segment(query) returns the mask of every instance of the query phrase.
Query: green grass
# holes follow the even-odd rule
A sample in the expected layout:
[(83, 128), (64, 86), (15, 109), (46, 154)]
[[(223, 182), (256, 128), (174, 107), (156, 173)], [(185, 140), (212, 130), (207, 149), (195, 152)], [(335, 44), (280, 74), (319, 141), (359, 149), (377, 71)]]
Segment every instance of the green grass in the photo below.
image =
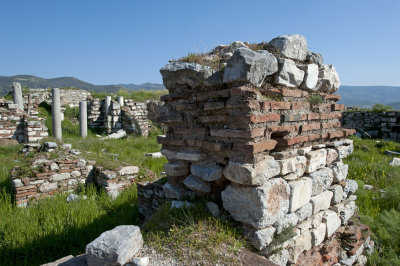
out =
[[(384, 150), (400, 151), (400, 143), (385, 141), (381, 141), (378, 143), (374, 140), (370, 140), (354, 138), (355, 151), (352, 155), (345, 159), (345, 163), (349, 163), (349, 171), (348, 178), (358, 180), (359, 188), (356, 194), (358, 197), (356, 203), (358, 207), (362, 222), (370, 226), (373, 238), (376, 242), (377, 246), (376, 253), (369, 257), (369, 265), (400, 265), (400, 167), (390, 166), (389, 162), (392, 158), (384, 155)], [(372, 191), (363, 189), (364, 184), (368, 184), (374, 187)]]
[(227, 218), (226, 212), (218, 218), (211, 217), (205, 206), (205, 201), (199, 199), (193, 208), (170, 209), (170, 203), (166, 203), (160, 207), (159, 211), (154, 215), (150, 219), (142, 228), (144, 235), (145, 242), (159, 252), (172, 256), (179, 260), (182, 265), (215, 265), (216, 263), (224, 265), (230, 265), (238, 263), (237, 257), (241, 249), (247, 246), (246, 242), (242, 236), (241, 228), (241, 224)]

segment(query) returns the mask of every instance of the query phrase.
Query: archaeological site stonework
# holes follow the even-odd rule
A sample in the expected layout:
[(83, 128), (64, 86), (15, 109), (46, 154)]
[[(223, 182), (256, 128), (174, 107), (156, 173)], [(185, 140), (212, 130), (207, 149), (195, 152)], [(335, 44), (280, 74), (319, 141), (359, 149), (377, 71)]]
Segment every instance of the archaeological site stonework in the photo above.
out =
[[(161, 98), (165, 103), (159, 121), (167, 125), (167, 134), (157, 138), (162, 147), (161, 151), (168, 160), (164, 167), (168, 181), (163, 187), (163, 196), (159, 191), (160, 185), (156, 185), (157, 195), (156, 201), (163, 197), (169, 200), (189, 198), (198, 195), (220, 201), (224, 208), (234, 219), (243, 223), (246, 236), (255, 248), (278, 265), (300, 262), (311, 262), (333, 264), (339, 262), (348, 266), (359, 260), (365, 260), (367, 238), (356, 233), (356, 243), (350, 250), (340, 236), (353, 225), (366, 236), (369, 228), (354, 225), (350, 218), (356, 213), (355, 194), (357, 183), (353, 180), (346, 179), (348, 167), (342, 160), (353, 152), (353, 142), (345, 137), (353, 134), (355, 130), (342, 128), (340, 121), (343, 105), (337, 103), (341, 96), (335, 94), (340, 84), (339, 77), (333, 65), (324, 65), (321, 55), (309, 51), (304, 37), (296, 34), (277, 37), (268, 43), (254, 44), (239, 42), (218, 46), (208, 54), (200, 55), (198, 61), (185, 58), (170, 62), (160, 70), (165, 87), (169, 90), (169, 94)], [(291, 229), (292, 236), (278, 245), (274, 239), (284, 231)], [(144, 201), (148, 206), (154, 192), (143, 189), (138, 192), (146, 197)], [(152, 188), (148, 183), (142, 186)]]

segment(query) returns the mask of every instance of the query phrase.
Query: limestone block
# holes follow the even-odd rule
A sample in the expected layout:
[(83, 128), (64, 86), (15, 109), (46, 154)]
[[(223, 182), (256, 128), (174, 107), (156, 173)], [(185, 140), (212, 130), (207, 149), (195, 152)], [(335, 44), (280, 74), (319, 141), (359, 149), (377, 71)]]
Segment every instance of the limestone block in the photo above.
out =
[(335, 212), (331, 210), (326, 210), (324, 215), (322, 219), (323, 223), (327, 224), (326, 225), (326, 236), (327, 238), (332, 236), (341, 225), (341, 220), (336, 212)]
[(24, 186), (24, 185), (21, 180), (22, 179), (13, 179), (12, 182), (13, 187), (16, 188)]
[(323, 58), (321, 54), (309, 51), (308, 52), (306, 58), (307, 61), (311, 63), (316, 63), (314, 64), (322, 65), (323, 63)]
[(305, 156), (298, 156), (296, 157), (295, 166), (295, 171), (294, 171), (297, 176), (300, 177), (304, 175), (306, 166), (307, 160)]
[(216, 203), (212, 202), (208, 202), (207, 201), (206, 206), (208, 210), (211, 214), (214, 217), (218, 217), (220, 214), (219, 206)]
[(294, 212), (306, 204), (310, 202), (313, 187), (313, 183), (311, 179), (309, 178), (304, 178), (297, 180), (288, 182), (288, 183), (290, 187), (290, 203), (289, 212)]
[(76, 178), (80, 176), (82, 174), (78, 171), (72, 171), (70, 174), (72, 178)]
[(322, 210), (328, 209), (330, 206), (331, 199), (333, 196), (333, 192), (331, 191), (325, 191), (311, 198), (311, 202), (313, 206), (313, 214), (315, 214)]
[(148, 266), (150, 262), (149, 257), (137, 257), (132, 260), (132, 265), (135, 266)]
[(281, 171), (280, 174), (282, 175), (286, 175), (286, 174), (294, 172), (296, 168), (296, 158), (287, 158), (289, 159), (280, 160), (276, 161), (279, 163)]
[(173, 185), (169, 183), (167, 183), (163, 185), (163, 189), (165, 197), (169, 199), (180, 199), (187, 195), (187, 194), (183, 188)]
[(317, 64), (309, 64), (305, 65), (298, 65), (299, 68), (305, 72), (304, 80), (302, 84), (302, 88), (310, 90), (314, 90), (317, 84), (318, 80), (319, 71), (318, 66)]
[(160, 152), (170, 161), (176, 159), (177, 159), (177, 152), (168, 150), (166, 149), (162, 149)]
[(312, 241), (312, 246), (317, 246), (321, 244), (325, 238), (326, 232), (326, 225), (325, 223), (321, 223), (317, 228), (310, 230), (311, 231)]
[(305, 38), (301, 35), (297, 34), (291, 35), (285, 35), (279, 36), (271, 40), (268, 44), (285, 57), (301, 61), (305, 61), (308, 53), (307, 43)]
[(353, 194), (358, 189), (358, 185), (356, 181), (351, 179), (347, 179), (346, 181), (345, 179), (345, 185), (343, 189), (344, 194), (345, 194), (347, 198), (347, 196)]
[(289, 59), (279, 59), (280, 67), (278, 74), (276, 76), (275, 82), (280, 85), (282, 85), (290, 87), (298, 87), (303, 81), (304, 75), (304, 71), (298, 68), (297, 67), (294, 61)]
[(268, 257), (269, 260), (274, 263), (281, 266), (286, 266), (289, 259), (289, 253), (287, 249), (283, 249), (277, 253), (274, 254)]
[(121, 168), (118, 172), (119, 174), (123, 176), (128, 175), (133, 175), (138, 173), (139, 171), (139, 167), (135, 166), (128, 166)]
[(54, 171), (59, 170), (59, 165), (58, 167), (57, 163), (53, 163), (55, 162), (51, 163), (50, 168), (51, 171)]
[(218, 180), (222, 177), (223, 169), (222, 167), (216, 165), (196, 164), (192, 164), (190, 168), (191, 172), (191, 174), (197, 176), (201, 178), (205, 181), (214, 181)]
[(258, 229), (264, 228), (273, 224), (281, 217), (288, 212), (289, 206), (290, 187), (282, 178), (275, 178), (265, 182), (262, 186), (254, 187), (234, 185), (228, 185), (226, 189), (221, 194), (221, 196), (224, 208), (230, 213), (235, 220), (240, 221), (246, 224), (249, 224)]
[(271, 178), (280, 174), (280, 167), (278, 162), (271, 156), (266, 156), (263, 160), (254, 164), (246, 163), (235, 162), (229, 161), (229, 164), (225, 168), (223, 172), (224, 176), (228, 179), (235, 183), (247, 185), (261, 185)]
[(88, 266), (101, 265), (124, 265), (129, 262), (132, 258), (143, 246), (143, 241), (139, 226), (129, 225), (121, 225), (103, 233), (97, 238), (86, 246), (87, 262)]
[(261, 250), (265, 248), (272, 242), (276, 229), (273, 227), (268, 227), (258, 230), (250, 230), (250, 232), (246, 233), (246, 237), (250, 240), (251, 243), (256, 249)]
[(333, 180), (333, 173), (331, 169), (327, 167), (325, 167), (321, 169), (310, 174), (309, 175), (312, 181), (312, 196), (319, 194), (323, 191), (327, 190), (331, 185)]
[(354, 149), (352, 143), (351, 145), (347, 145), (339, 146), (337, 148), (339, 154), (339, 158), (341, 159), (345, 158), (352, 153)]
[(49, 181), (53, 182), (55, 181), (59, 181), (67, 179), (71, 178), (70, 177), (70, 173), (59, 173), (61, 174), (56, 174), (52, 175), (49, 179)]
[(319, 91), (328, 93), (332, 93), (336, 92), (340, 85), (340, 80), (338, 74), (335, 69), (333, 65), (320, 65), (319, 68), (318, 82), (315, 88)]
[(298, 222), (298, 218), (296, 214), (297, 213), (289, 213), (285, 215), (284, 214), (283, 218), (277, 220), (277, 222), (275, 222), (273, 226), (276, 228), (276, 232), (277, 234), (281, 233), (283, 229), (288, 227), (291, 226), (295, 226)]
[(343, 187), (341, 185), (337, 184), (330, 186), (329, 190), (333, 192), (333, 196), (331, 202), (331, 204), (337, 204), (341, 202), (343, 200), (344, 196), (343, 191)]
[(266, 77), (278, 71), (278, 65), (276, 57), (267, 51), (264, 50), (254, 51), (248, 48), (243, 47), (236, 49), (233, 55), (228, 61), (224, 71), (223, 82), (241, 81), (245, 81), (249, 82), (255, 86), (260, 87)]
[(205, 183), (202, 179), (198, 177), (193, 175), (190, 175), (184, 179), (183, 184), (187, 187), (194, 191), (206, 193), (208, 193), (211, 191), (211, 187), (210, 184)]
[(389, 165), (394, 166), (400, 166), (400, 158), (395, 157), (395, 158), (392, 159), (389, 163)]
[(327, 149), (327, 156), (326, 165), (328, 165), (328, 166), (332, 164), (338, 157), (339, 156), (338, 152), (334, 149)]
[(298, 222), (301, 222), (313, 215), (312, 208), (312, 206), (311, 201), (300, 208), (295, 212), (298, 218)]
[(337, 183), (345, 179), (346, 179), (348, 172), (348, 165), (343, 163), (344, 162), (340, 161), (332, 164), (330, 167), (332, 169), (333, 173), (333, 182)]
[(321, 168), (325, 167), (326, 163), (327, 154), (327, 150), (325, 149), (321, 149), (317, 150), (313, 150), (307, 153), (306, 156), (307, 160), (305, 172), (307, 173), (311, 173)]
[(312, 238), (310, 230), (306, 230), (296, 239), (295, 239), (294, 243), (288, 247), (289, 255), (289, 260), (291, 263), (295, 263), (300, 255), (303, 251), (311, 249), (312, 245)]
[(171, 162), (164, 164), (164, 169), (166, 173), (167, 176), (184, 176), (189, 174), (189, 165), (186, 163), (182, 161), (178, 161), (176, 162)]
[(52, 183), (48, 182), (43, 183), (39, 188), (39, 191), (43, 193), (46, 192), (52, 191), (57, 189), (58, 185), (57, 187), (57, 182)]

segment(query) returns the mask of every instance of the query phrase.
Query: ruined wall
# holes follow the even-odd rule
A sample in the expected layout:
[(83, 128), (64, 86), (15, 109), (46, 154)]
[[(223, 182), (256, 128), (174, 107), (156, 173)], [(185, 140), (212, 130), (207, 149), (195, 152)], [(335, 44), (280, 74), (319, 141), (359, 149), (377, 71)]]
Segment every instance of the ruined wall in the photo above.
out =
[(392, 111), (386, 112), (376, 113), (368, 111), (359, 111), (355, 112), (343, 112), (342, 123), (344, 128), (353, 128), (360, 131), (364, 131), (372, 137), (376, 138), (380, 138), (390, 140), (400, 141), (400, 112), (396, 111)]
[[(204, 57), (203, 61), (218, 59), (220, 66), (176, 61), (168, 64), (160, 70), (169, 93), (161, 99), (165, 101), (164, 114), (159, 120), (168, 126), (167, 134), (158, 138), (163, 153), (169, 161), (164, 167), (169, 182), (163, 187), (166, 198), (175, 199), (197, 195), (207, 196), (221, 201), (224, 208), (234, 219), (245, 224), (245, 234), (256, 249), (279, 264), (295, 263), (301, 254), (315, 246), (320, 246), (341, 226), (346, 224), (356, 209), (354, 192), (358, 188), (355, 181), (346, 179), (348, 168), (341, 160), (353, 152), (353, 141), (345, 139), (355, 131), (341, 128), (340, 119), (344, 106), (336, 103), (341, 96), (333, 94), (339, 86), (339, 78), (333, 66), (323, 64), (321, 55), (308, 51), (305, 39), (299, 35), (277, 37), (268, 43), (251, 45), (240, 42), (218, 47)], [(270, 245), (277, 234), (290, 225), (294, 225), (294, 237), (282, 244), (279, 255), (273, 254), (274, 246)]]
[[(86, 101), (91, 98), (91, 93), (85, 90), (77, 89), (60, 89), (60, 93), (61, 105), (62, 106), (78, 107), (80, 101)], [(51, 89), (28, 89), (31, 93), (32, 97), (32, 103), (37, 105), (42, 102), (46, 102), (51, 104), (52, 100), (52, 94)], [(24, 96), (24, 103), (28, 103), (28, 92)]]
[[(58, 193), (75, 191), (79, 184), (94, 183), (105, 190), (110, 196), (115, 198), (123, 189), (133, 184), (137, 173), (139, 172), (139, 168), (135, 166), (130, 166), (120, 167), (115, 170), (106, 169), (94, 161), (86, 160), (81, 157), (69, 153), (70, 147), (66, 146), (58, 147), (56, 143), (51, 142), (47, 142), (41, 147), (47, 151), (51, 153), (36, 153), (29, 165), (29, 171), (23, 167), (16, 167), (11, 170), (11, 181), (17, 206), (25, 206), (33, 199), (41, 199)], [(55, 153), (57, 153), (57, 158), (53, 158)]]
[(105, 100), (93, 99), (88, 103), (88, 124), (89, 128), (104, 129), (109, 133), (118, 131), (120, 129), (124, 129), (129, 134), (134, 134), (148, 136), (149, 132), (149, 122), (147, 116), (147, 110), (146, 103), (135, 102), (130, 99), (124, 99), (124, 105), (122, 108), (117, 101), (111, 101), (110, 109), (110, 113), (106, 116), (105, 107)]
[[(4, 99), (0, 99), (0, 138), (3, 142), (16, 143), (24, 143), (22, 142), (31, 143), (37, 142), (48, 136), (48, 130), (45, 124), (45, 120), (41, 118), (38, 118), (37, 106), (32, 106), (28, 109), (28, 105), (25, 105), (25, 112), (17, 110), (17, 106), (10, 101), (5, 101)], [(28, 111), (30, 115), (28, 117)]]

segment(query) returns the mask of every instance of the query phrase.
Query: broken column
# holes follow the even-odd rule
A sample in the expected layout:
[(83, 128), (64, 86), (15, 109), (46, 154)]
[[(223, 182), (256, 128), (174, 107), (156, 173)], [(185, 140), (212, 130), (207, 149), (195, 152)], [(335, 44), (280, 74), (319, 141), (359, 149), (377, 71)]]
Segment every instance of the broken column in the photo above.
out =
[(59, 140), (63, 139), (62, 138), (61, 116), (61, 112), (60, 107), (61, 109), (60, 96), (60, 92), (59, 88), (53, 88), (52, 91), (52, 125), (53, 137)]
[[(201, 59), (202, 64), (177, 60), (166, 65), (160, 71), (169, 94), (161, 98), (165, 103), (160, 121), (168, 126), (168, 133), (157, 138), (162, 147), (161, 151), (169, 161), (164, 167), (169, 182), (163, 186), (166, 198), (179, 199), (195, 195), (200, 195), (222, 200), (223, 206), (234, 219), (246, 225), (245, 233), (254, 247), (267, 257), (282, 265), (296, 262), (300, 255), (315, 246), (319, 246), (353, 215), (355, 210), (354, 195), (357, 183), (346, 180), (348, 166), (341, 160), (353, 152), (352, 141), (345, 139), (355, 131), (342, 128), (339, 120), (344, 106), (336, 103), (341, 97), (334, 94), (341, 83), (334, 67), (323, 64), (321, 55), (308, 51), (306, 40), (303, 36), (297, 34), (277, 37), (270, 42), (250, 45), (240, 42), (219, 46)], [(291, 227), (293, 236), (279, 246), (273, 244), (277, 235)], [(282, 250), (279, 262), (274, 254), (276, 250)]]
[(85, 101), (81, 101), (83, 102), (79, 102), (79, 116), (80, 132), (80, 136), (83, 137), (87, 137), (87, 102)]
[(124, 97), (123, 96), (119, 96), (118, 99), (119, 104), (122, 108), (124, 105)]
[(111, 126), (112, 121), (112, 117), (110, 115), (111, 97), (112, 96), (106, 96), (105, 101), (104, 107), (105, 119), (105, 128), (108, 134), (111, 133), (112, 125)]
[(12, 83), (13, 91), (13, 95), (12, 93), (13, 99), (14, 104), (16, 104), (18, 109), (22, 111), (24, 111), (23, 97), (22, 92), (22, 88), (20, 83), (18, 82), (14, 82)]

